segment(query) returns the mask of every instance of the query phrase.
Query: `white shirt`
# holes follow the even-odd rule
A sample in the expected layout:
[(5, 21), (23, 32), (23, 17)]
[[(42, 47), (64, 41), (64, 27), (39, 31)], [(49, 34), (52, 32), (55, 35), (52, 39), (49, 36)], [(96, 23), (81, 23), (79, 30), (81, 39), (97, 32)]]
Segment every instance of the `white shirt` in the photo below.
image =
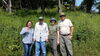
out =
[(70, 27), (74, 25), (72, 24), (71, 20), (67, 19), (63, 20), (65, 21), (61, 21), (58, 23), (60, 30), (60, 34), (69, 34), (70, 32)]
[(48, 40), (48, 28), (47, 24), (43, 22), (42, 26), (41, 24), (40, 26), (38, 21), (35, 26), (34, 35), (34, 39), (37, 41), (46, 41), (47, 38)]

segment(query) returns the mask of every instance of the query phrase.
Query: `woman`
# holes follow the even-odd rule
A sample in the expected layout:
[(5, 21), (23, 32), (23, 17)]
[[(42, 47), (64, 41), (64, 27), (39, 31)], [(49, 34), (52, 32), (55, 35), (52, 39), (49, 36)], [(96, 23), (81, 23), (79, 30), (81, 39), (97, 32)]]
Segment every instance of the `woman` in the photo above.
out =
[(32, 27), (32, 21), (28, 20), (26, 24), (26, 27), (23, 27), (20, 33), (20, 35), (24, 36), (23, 37), (22, 42), (23, 42), (24, 52), (24, 56), (31, 56), (31, 51), (33, 42), (33, 38), (34, 30)]
[(56, 24), (56, 21), (53, 17), (50, 21), (51, 25), (49, 27), (49, 39), (50, 45), (52, 49), (53, 56), (58, 56), (57, 47), (57, 39), (60, 39), (56, 37), (60, 36), (58, 34), (58, 28)]

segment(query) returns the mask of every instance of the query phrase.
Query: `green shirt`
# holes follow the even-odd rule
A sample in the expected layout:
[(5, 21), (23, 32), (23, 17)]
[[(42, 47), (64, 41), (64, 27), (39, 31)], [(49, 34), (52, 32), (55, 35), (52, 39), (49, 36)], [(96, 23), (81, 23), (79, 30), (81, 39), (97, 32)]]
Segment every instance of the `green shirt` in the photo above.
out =
[(49, 28), (49, 35), (50, 35), (49, 39), (53, 39), (57, 38), (57, 31), (59, 30), (57, 25), (50, 25)]

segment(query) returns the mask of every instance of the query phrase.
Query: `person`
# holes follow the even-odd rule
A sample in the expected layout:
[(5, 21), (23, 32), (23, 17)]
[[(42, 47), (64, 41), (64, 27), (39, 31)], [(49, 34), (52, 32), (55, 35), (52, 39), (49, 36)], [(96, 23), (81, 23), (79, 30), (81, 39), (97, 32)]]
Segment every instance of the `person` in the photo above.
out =
[(42, 55), (45, 56), (46, 56), (46, 42), (48, 42), (48, 27), (46, 23), (44, 22), (44, 18), (43, 17), (39, 17), (39, 23), (38, 21), (35, 25), (34, 37), (35, 45), (35, 52), (36, 52), (35, 56), (40, 56), (40, 47), (42, 51)]
[(32, 27), (32, 21), (30, 20), (28, 20), (26, 24), (26, 27), (23, 27), (20, 33), (23, 37), (22, 41), (24, 49), (24, 56), (31, 56), (31, 52), (33, 41), (34, 29)]
[(58, 35), (58, 25), (56, 24), (57, 20), (56, 22), (55, 18), (52, 18), (50, 21), (51, 25), (49, 27), (49, 39), (50, 45), (52, 49), (53, 56), (58, 56), (57, 48), (57, 44), (59, 43), (57, 43), (58, 37), (57, 39)]
[(61, 19), (59, 23), (58, 22), (59, 27), (59, 31), (60, 39), (60, 48), (62, 56), (73, 56), (72, 46), (71, 39), (72, 41), (73, 32), (74, 28), (72, 23), (70, 19), (67, 19), (65, 14), (62, 12), (60, 16), (60, 20)]

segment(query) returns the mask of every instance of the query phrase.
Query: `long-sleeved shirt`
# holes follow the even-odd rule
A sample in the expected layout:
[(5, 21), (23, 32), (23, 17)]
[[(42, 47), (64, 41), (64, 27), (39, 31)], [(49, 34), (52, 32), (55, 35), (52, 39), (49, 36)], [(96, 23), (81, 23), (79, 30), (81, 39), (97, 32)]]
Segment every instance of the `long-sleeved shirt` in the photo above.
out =
[(26, 44), (30, 44), (34, 42), (32, 40), (34, 36), (34, 29), (32, 28), (28, 30), (27, 27), (23, 27), (20, 33), (21, 36), (22, 34), (23, 40), (22, 38), (22, 42)]
[(46, 23), (44, 21), (42, 25), (38, 24), (40, 23), (38, 21), (35, 26), (34, 35), (34, 39), (37, 41), (46, 41), (47, 38), (48, 40), (48, 27)]

